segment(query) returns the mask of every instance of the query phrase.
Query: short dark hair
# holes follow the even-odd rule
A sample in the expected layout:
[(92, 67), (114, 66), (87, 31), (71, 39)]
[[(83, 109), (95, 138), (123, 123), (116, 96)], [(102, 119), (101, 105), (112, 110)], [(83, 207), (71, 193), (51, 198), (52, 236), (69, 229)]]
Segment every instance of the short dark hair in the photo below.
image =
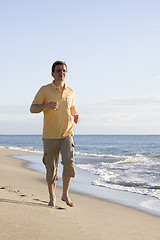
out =
[(55, 70), (55, 67), (58, 65), (64, 65), (66, 68), (67, 71), (67, 66), (65, 62), (61, 61), (57, 61), (53, 63), (52, 68), (52, 72), (56, 71)]

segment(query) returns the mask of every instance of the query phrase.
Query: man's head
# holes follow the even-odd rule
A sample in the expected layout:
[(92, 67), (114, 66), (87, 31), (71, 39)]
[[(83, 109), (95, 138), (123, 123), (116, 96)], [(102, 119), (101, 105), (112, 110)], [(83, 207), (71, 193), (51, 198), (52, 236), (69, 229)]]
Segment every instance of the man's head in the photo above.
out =
[(55, 61), (57, 62), (53, 63), (52, 68), (52, 75), (56, 81), (64, 81), (67, 73), (67, 66), (65, 62), (61, 61)]
[(54, 72), (57, 65), (62, 65), (66, 67), (66, 72), (67, 70), (67, 66), (65, 62), (61, 61), (57, 61), (53, 63), (52, 68), (52, 74)]

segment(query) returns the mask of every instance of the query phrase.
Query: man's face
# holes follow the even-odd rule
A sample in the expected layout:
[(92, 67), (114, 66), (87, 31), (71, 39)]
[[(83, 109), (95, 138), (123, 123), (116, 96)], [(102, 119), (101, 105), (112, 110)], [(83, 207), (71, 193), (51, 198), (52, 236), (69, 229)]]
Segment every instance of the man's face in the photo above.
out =
[(60, 81), (64, 81), (67, 73), (67, 70), (65, 65), (57, 65), (55, 68), (54, 72), (52, 73), (52, 77), (53, 76), (55, 80)]

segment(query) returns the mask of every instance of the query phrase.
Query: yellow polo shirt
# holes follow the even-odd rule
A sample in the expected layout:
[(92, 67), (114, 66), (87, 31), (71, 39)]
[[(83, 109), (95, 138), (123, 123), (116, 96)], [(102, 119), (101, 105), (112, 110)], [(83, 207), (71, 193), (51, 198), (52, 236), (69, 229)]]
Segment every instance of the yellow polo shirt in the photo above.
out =
[(57, 110), (47, 109), (43, 111), (44, 115), (43, 132), (43, 138), (52, 139), (59, 139), (67, 137), (69, 135), (73, 135), (73, 122), (71, 116), (70, 108), (74, 106), (75, 106), (75, 101), (74, 103), (75, 95), (73, 89), (65, 85), (63, 92), (61, 92), (57, 86), (56, 86), (53, 81), (52, 83), (41, 87), (40, 89), (37, 93), (32, 103), (33, 104), (44, 104), (48, 103), (52, 101), (55, 101), (59, 103), (59, 109)]

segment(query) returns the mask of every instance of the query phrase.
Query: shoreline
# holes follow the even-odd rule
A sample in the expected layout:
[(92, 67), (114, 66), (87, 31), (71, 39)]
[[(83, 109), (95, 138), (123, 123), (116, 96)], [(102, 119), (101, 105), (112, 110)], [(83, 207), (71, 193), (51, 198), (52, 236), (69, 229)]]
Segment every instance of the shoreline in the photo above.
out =
[[(77, 168), (76, 170), (77, 174), (76, 178), (73, 178), (70, 189), (73, 193), (76, 193), (82, 195), (91, 197), (113, 203), (123, 205), (121, 206), (126, 206), (149, 214), (160, 217), (160, 201), (154, 197), (144, 195), (136, 193), (129, 192), (106, 188), (93, 185), (90, 183), (94, 180), (92, 174), (87, 172), (87, 175), (84, 170)], [(32, 170), (38, 172), (46, 174), (45, 173), (45, 168), (44, 166), (44, 171), (42, 171), (42, 167), (41, 161), (42, 155), (40, 154), (31, 154), (27, 155), (12, 156), (13, 158), (17, 158), (22, 160), (26, 162), (25, 167)], [(57, 181), (57, 187), (63, 188), (62, 187), (62, 183), (61, 179), (62, 171), (62, 166), (63, 165), (59, 164), (59, 181)]]
[(135, 240), (139, 239), (152, 240), (150, 239), (158, 240), (160, 233), (159, 225), (160, 221), (159, 217), (154, 216), (128, 207), (87, 196), (84, 196), (70, 191), (70, 196), (76, 204), (75, 208), (70, 208), (60, 200), (62, 190), (58, 187), (56, 192), (57, 198), (57, 207), (55, 208), (48, 207), (48, 192), (45, 180), (44, 174), (31, 170), (25, 167), (25, 160), (13, 158), (11, 156), (24, 154), (27, 155), (33, 155), (35, 154), (14, 150), (0, 149), (0, 160), (1, 164), (0, 173), (0, 191), (1, 195), (0, 199), (1, 209), (1, 217), (3, 220), (0, 227), (0, 235), (1, 239), (44, 239), (52, 239), (53, 237), (57, 239), (70, 239), (91, 239), (126, 240), (131, 239)]

